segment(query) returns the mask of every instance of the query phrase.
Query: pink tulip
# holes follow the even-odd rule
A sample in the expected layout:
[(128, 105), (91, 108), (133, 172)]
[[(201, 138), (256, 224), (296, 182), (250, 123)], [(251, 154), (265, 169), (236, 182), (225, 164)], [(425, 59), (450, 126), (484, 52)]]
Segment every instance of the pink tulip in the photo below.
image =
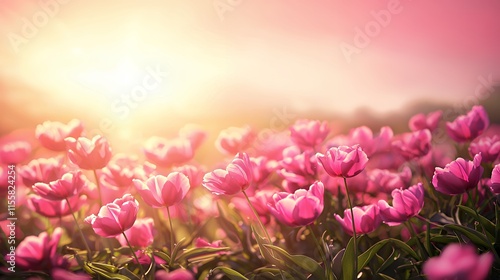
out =
[(14, 142), (9, 142), (0, 146), (0, 162), (7, 164), (18, 164), (23, 162), (27, 160), (30, 155), (32, 150), (31, 146), (28, 142), (24, 141), (12, 141)]
[(155, 279), (160, 280), (194, 280), (196, 279), (193, 274), (193, 273), (185, 269), (181, 268), (175, 270), (174, 271), (168, 272), (164, 270), (160, 270), (156, 271), (155, 275)]
[(384, 200), (379, 200), (378, 205), (380, 209), (380, 214), (384, 222), (390, 226), (395, 226), (400, 224), (404, 222), (410, 218), (417, 215), (423, 207), (424, 203), (424, 189), (422, 183), (418, 183), (417, 185), (412, 186), (405, 190), (400, 189), (396, 189), (392, 191), (393, 202), (392, 201), (393, 206), (392, 207)]
[[(51, 268), (58, 267), (66, 268), (68, 266), (68, 262), (62, 256), (57, 253), (58, 244), (63, 233), (62, 229), (58, 227), (53, 232), (51, 237), (47, 232), (43, 232), (36, 236), (29, 236), (19, 243), (15, 252), (15, 258), (16, 266), (26, 270), (33, 270), (50, 271)], [(10, 256), (8, 255), (4, 258), (8, 261)]]
[(49, 200), (37, 195), (28, 195), (28, 207), (32, 210), (43, 216), (51, 218), (59, 217), (63, 217), (69, 215), (73, 212), (77, 212), (87, 201), (87, 197), (85, 195), (81, 196), (75, 196), (68, 198), (70, 204), (68, 207), (68, 202), (65, 200)]
[(494, 135), (491, 137), (484, 137), (478, 138), (471, 143), (469, 147), (469, 152), (472, 157), (476, 154), (481, 153), (482, 158), (482, 162), (486, 162), (488, 163), (495, 162), (498, 157), (499, 157), (500, 153), (500, 138), (498, 135)]
[(330, 148), (325, 155), (319, 153), (315, 154), (319, 162), (330, 176), (347, 178), (356, 176), (358, 174), (363, 171), (368, 161), (368, 158), (359, 145), (355, 145), (351, 147), (343, 146)]
[[(375, 204), (365, 206), (361, 207), (353, 207), (354, 219), (356, 234), (367, 234), (373, 232), (381, 224), (381, 220), (379, 207)], [(352, 217), (350, 209), (346, 209), (344, 212), (344, 218), (342, 218), (338, 215), (334, 214), (335, 219), (340, 223), (346, 233), (353, 236)]]
[(53, 151), (64, 151), (66, 147), (65, 139), (69, 137), (76, 138), (80, 137), (84, 129), (81, 121), (76, 119), (72, 119), (68, 124), (57, 122), (46, 121), (36, 127), (35, 136), (39, 141), (43, 147)]
[(243, 127), (231, 127), (224, 130), (220, 132), (217, 138), (215, 143), (217, 148), (220, 152), (225, 153), (231, 155), (241, 152), (248, 148), (252, 143), (255, 138), (255, 134), (249, 126)]
[(66, 165), (63, 164), (63, 157), (49, 158), (48, 159), (42, 158), (32, 160), (28, 164), (23, 166), (19, 168), (18, 173), (22, 180), (25, 186), (30, 187), (39, 182), (44, 183), (48, 183), (56, 180), (62, 177), (65, 173), (69, 171)]
[(316, 182), (317, 168), (318, 164), (316, 159), (312, 150), (307, 150), (303, 152), (296, 146), (287, 147), (283, 152), (283, 159), (278, 164), (283, 168), (276, 171), (285, 179), (283, 182), (283, 187), (289, 192), (293, 192), (300, 188), (308, 188), (315, 180)]
[(380, 152), (384, 152), (390, 150), (391, 146), (391, 141), (393, 137), (393, 131), (390, 127), (386, 126), (382, 127), (378, 135), (374, 135), (371, 129), (366, 126), (361, 126), (350, 130), (348, 138), (344, 145), (352, 145), (359, 144), (360, 146), (367, 155), (370, 156)]
[(56, 180), (49, 183), (35, 183), (33, 186), (33, 191), (37, 194), (46, 199), (53, 200), (63, 200), (80, 194), (85, 187), (87, 187), (87, 182), (80, 171), (72, 171), (64, 174), (61, 178)]
[(303, 119), (301, 120), (297, 120), (294, 125), (290, 127), (291, 139), (295, 144), (305, 149), (309, 148), (313, 148), (313, 149), (324, 141), (328, 135), (330, 131), (328, 124), (326, 121), (321, 122), (317, 120), (307, 120)]
[[(270, 212), (268, 207), (268, 203), (272, 200), (273, 195), (277, 192), (278, 189), (274, 187), (264, 187), (257, 190), (251, 195), (249, 195), (250, 202), (256, 211), (258, 215), (260, 220), (265, 224), (269, 223), (270, 219)], [(241, 196), (235, 196), (230, 200), (235, 207), (241, 214), (244, 218), (251, 219), (255, 219), (255, 217), (245, 198)]]
[[(144, 219), (137, 219), (134, 224), (131, 228), (125, 231), (125, 235), (126, 235), (130, 242), (131, 246), (138, 247), (142, 247), (144, 248), (149, 246), (153, 243), (154, 239), (154, 226), (152, 218), (146, 218)], [(115, 236), (119, 242), (123, 246), (128, 246), (126, 238), (122, 235)]]
[(138, 192), (147, 204), (155, 208), (168, 207), (175, 205), (181, 201), (186, 195), (190, 187), (188, 177), (179, 172), (173, 172), (166, 176), (160, 175), (152, 176), (144, 182), (140, 180), (136, 179), (133, 180)]
[(153, 163), (160, 166), (169, 167), (175, 165), (179, 165), (187, 162), (191, 160), (194, 156), (194, 151), (190, 141), (186, 139), (178, 138), (170, 140), (158, 137), (150, 137), (146, 142), (144, 146), (143, 151), (147, 159)]
[(121, 198), (117, 198), (111, 203), (109, 203), (101, 207), (97, 216), (93, 214), (87, 217), (85, 221), (91, 225), (95, 233), (103, 237), (114, 237), (121, 234), (125, 231), (132, 227), (136, 219), (139, 207), (138, 203), (130, 194), (126, 194)]
[(138, 177), (136, 170), (139, 166), (138, 160), (136, 158), (127, 156), (126, 155), (118, 154), (101, 170), (100, 177), (104, 186), (112, 189), (115, 188), (120, 188), (125, 189), (132, 185), (132, 180)]
[(205, 173), (204, 168), (200, 166), (190, 165), (183, 165), (173, 169), (173, 171), (182, 173), (182, 174), (186, 175), (189, 180), (189, 185), (193, 188), (201, 185), (202, 180)]
[(481, 106), (474, 106), (466, 115), (462, 115), (457, 117), (453, 122), (447, 122), (446, 125), (448, 135), (456, 142), (465, 142), (470, 141), (474, 139), (478, 136), (482, 134), (489, 126), (489, 119), (486, 110)]
[(500, 164), (497, 164), (492, 171), (492, 173), (490, 183), (490, 187), (495, 194), (500, 194)]
[(423, 264), (423, 274), (425, 274), (429, 280), (463, 279), (472, 280), (481, 280), (486, 279), (488, 275), (494, 260), (493, 254), (490, 252), (480, 255), (476, 254), (476, 249), (472, 246), (463, 246), (456, 243), (447, 245), (439, 256), (431, 258)]
[(445, 194), (452, 195), (461, 194), (476, 187), (482, 176), (483, 172), (483, 167), (481, 167), (481, 153), (474, 156), (473, 161), (468, 161), (462, 158), (459, 158), (447, 164), (444, 168), (436, 167), (432, 181), (432, 183), (437, 191)]
[(310, 186), (309, 190), (300, 189), (296, 191), (293, 194), (284, 192), (280, 192), (273, 195), (272, 202), (268, 204), (269, 209), (271, 213), (275, 217), (282, 223), (291, 227), (303, 226), (311, 224), (319, 217), (323, 210), (324, 204), (323, 200), (324, 194), (324, 187), (322, 182), (318, 181)]
[(368, 184), (367, 191), (374, 193), (381, 192), (385, 192), (389, 193), (396, 189), (405, 188), (409, 183), (412, 177), (412, 173), (409, 167), (405, 166), (399, 173), (394, 172), (384, 169), (373, 169), (368, 172), (368, 177), (369, 179)]
[(431, 149), (431, 143), (432, 137), (431, 132), (427, 129), (422, 130), (403, 134), (399, 137), (399, 139), (394, 141), (393, 144), (394, 148), (404, 157), (407, 159), (411, 159), (418, 158), (425, 156)]
[(201, 128), (196, 125), (190, 124), (186, 125), (180, 129), (179, 133), (179, 137), (183, 139), (187, 139), (191, 144), (192, 148), (195, 150), (202, 145), (202, 143), (206, 140), (207, 136), (207, 132), (205, 131)]
[(259, 184), (263, 182), (268, 178), (271, 173), (272, 169), (272, 166), (275, 161), (269, 161), (267, 157), (263, 156), (262, 156), (254, 158), (250, 158), (251, 164), (252, 162), (253, 174), (253, 179), (256, 184)]
[(106, 166), (110, 160), (112, 155), (111, 150), (108, 143), (106, 139), (99, 135), (97, 135), (91, 139), (80, 137), (76, 139), (71, 137), (65, 139), (68, 151), (68, 157), (71, 162), (76, 165), (82, 169), (89, 170), (93, 170), (100, 169)]
[(441, 110), (437, 110), (426, 115), (421, 113), (414, 115), (409, 121), (409, 128), (413, 131), (417, 131), (427, 129), (431, 131), (431, 132), (435, 130), (438, 126), (441, 119), (443, 113)]
[(247, 189), (252, 181), (253, 173), (251, 161), (246, 153), (238, 153), (236, 156), (226, 168), (227, 169), (217, 169), (204, 175), (202, 185), (211, 192), (217, 195), (225, 194), (226, 195), (234, 195)]

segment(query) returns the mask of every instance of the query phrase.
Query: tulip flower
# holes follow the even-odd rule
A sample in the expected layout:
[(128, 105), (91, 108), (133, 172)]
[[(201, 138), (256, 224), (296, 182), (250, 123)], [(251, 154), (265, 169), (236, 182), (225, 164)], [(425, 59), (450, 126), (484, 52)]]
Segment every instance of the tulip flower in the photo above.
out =
[(191, 160), (194, 156), (194, 151), (190, 141), (187, 139), (180, 138), (169, 140), (163, 138), (157, 137), (150, 137), (146, 142), (144, 146), (143, 151), (147, 159), (156, 165), (167, 167), (182, 164)]
[(481, 106), (474, 106), (466, 115), (462, 115), (457, 117), (453, 122), (447, 122), (446, 127), (448, 135), (455, 141), (460, 143), (470, 141), (474, 139), (478, 136), (482, 134), (489, 126), (489, 119), (486, 110)]
[(106, 166), (110, 160), (112, 155), (111, 150), (108, 143), (106, 139), (99, 135), (97, 135), (91, 139), (80, 137), (76, 139), (71, 137), (65, 139), (68, 151), (68, 157), (71, 162), (76, 165), (82, 169), (89, 170), (93, 170), (100, 169)]
[(490, 183), (490, 187), (494, 194), (500, 194), (500, 164), (498, 164), (493, 168)]
[(367, 234), (373, 232), (381, 224), (382, 220), (381, 220), (379, 207), (375, 204), (359, 207), (353, 207), (352, 209), (354, 216), (354, 220), (352, 217), (350, 209), (346, 209), (344, 212), (344, 218), (342, 218), (338, 215), (334, 214), (335, 219), (339, 222), (347, 234), (353, 235), (353, 221), (355, 226), (356, 234)]
[(224, 130), (220, 132), (215, 142), (217, 148), (220, 152), (232, 155), (241, 152), (249, 147), (252, 143), (255, 138), (255, 134), (249, 126), (243, 127), (231, 127)]
[(87, 202), (87, 198), (85, 195), (79, 196), (75, 196), (62, 200), (49, 200), (37, 195), (28, 195), (28, 207), (39, 214), (46, 217), (52, 218), (59, 217), (63, 217), (72, 214), (72, 211), (77, 211)]
[(473, 161), (468, 161), (462, 158), (459, 158), (447, 164), (444, 168), (436, 167), (432, 181), (432, 183), (436, 190), (444, 194), (455, 195), (464, 193), (476, 187), (482, 177), (483, 171), (483, 167), (481, 167), (481, 153), (474, 156)]
[(103, 237), (114, 237), (121, 234), (133, 226), (137, 216), (139, 206), (137, 201), (129, 194), (125, 194), (122, 198), (115, 199), (112, 203), (109, 203), (101, 207), (97, 216), (93, 214), (87, 217), (84, 221), (91, 225), (95, 233)]
[(486, 162), (490, 163), (495, 161), (500, 155), (500, 137), (497, 135), (490, 137), (481, 137), (472, 142), (469, 147), (469, 152), (471, 156), (481, 153), (482, 158), (482, 162)]
[(297, 120), (294, 125), (290, 127), (290, 135), (292, 142), (303, 148), (314, 148), (323, 142), (329, 134), (330, 130), (326, 121), (321, 122), (317, 120), (314, 121), (302, 119), (303, 120)]
[(228, 195), (233, 195), (243, 191), (249, 187), (253, 177), (253, 171), (251, 161), (246, 153), (240, 153), (227, 165), (226, 169), (218, 169), (206, 174), (203, 178), (202, 185), (214, 194), (219, 195), (223, 194)]
[(432, 137), (431, 132), (427, 129), (422, 130), (408, 133), (401, 134), (400, 139), (393, 141), (393, 146), (404, 158), (408, 159), (419, 158), (424, 156), (430, 152), (431, 148), (431, 143)]
[(366, 154), (359, 145), (355, 145), (351, 147), (347, 146), (333, 147), (328, 150), (325, 155), (319, 153), (315, 154), (319, 162), (330, 176), (337, 177), (342, 177), (346, 178), (353, 177), (363, 171), (368, 161), (368, 158)]
[(174, 168), (173, 171), (182, 173), (182, 174), (186, 175), (189, 180), (189, 184), (191, 188), (195, 187), (200, 186), (205, 172), (204, 173), (204, 168), (200, 166), (190, 165), (185, 165)]
[(472, 246), (468, 245), (465, 246), (455, 243), (445, 247), (439, 256), (428, 259), (423, 265), (423, 274), (427, 276), (427, 279), (432, 280), (460, 279), (477, 280), (482, 280), (486, 279), (488, 275), (494, 260), (494, 255), (490, 252), (479, 255), (476, 253), (476, 249)]
[(76, 119), (72, 119), (68, 124), (66, 124), (59, 122), (46, 121), (41, 124), (37, 125), (35, 132), (35, 136), (39, 141), (43, 147), (53, 151), (64, 151), (66, 147), (65, 139), (69, 137), (76, 138), (80, 137), (84, 129), (83, 125), (81, 121)]
[(435, 130), (438, 126), (441, 119), (443, 113), (441, 110), (437, 110), (426, 115), (421, 113), (414, 115), (409, 121), (409, 128), (413, 131), (417, 131), (427, 129), (431, 131), (431, 132)]
[(56, 180), (60, 178), (69, 171), (66, 165), (63, 164), (63, 157), (49, 158), (41, 158), (32, 160), (28, 164), (23, 166), (19, 168), (18, 173), (22, 180), (25, 186), (32, 187), (36, 183), (49, 183)]
[(190, 187), (189, 180), (186, 175), (179, 172), (173, 172), (166, 176), (160, 175), (152, 176), (144, 182), (135, 178), (133, 182), (136, 187), (138, 192), (147, 204), (155, 208), (168, 207), (175, 205), (181, 201), (186, 195)]
[(391, 146), (391, 141), (394, 135), (393, 131), (390, 127), (386, 126), (382, 127), (376, 136), (369, 127), (365, 126), (361, 126), (351, 130), (345, 145), (351, 145), (358, 144), (369, 157), (377, 153), (390, 151)]
[(64, 174), (60, 179), (53, 181), (49, 183), (35, 183), (33, 186), (33, 191), (37, 194), (46, 199), (53, 200), (63, 200), (80, 194), (85, 187), (87, 186), (87, 182), (80, 171), (71, 171)]
[(412, 186), (405, 190), (401, 189), (396, 189), (392, 191), (393, 203), (392, 201), (393, 206), (392, 207), (384, 200), (379, 200), (378, 205), (380, 209), (380, 214), (384, 222), (390, 226), (395, 226), (400, 224), (404, 222), (410, 218), (417, 215), (423, 207), (424, 203), (424, 189), (422, 183), (418, 183), (417, 185)]
[(316, 159), (312, 150), (307, 150), (303, 152), (296, 146), (290, 146), (283, 151), (283, 159), (279, 162), (279, 166), (283, 168), (276, 171), (285, 179), (282, 184), (286, 191), (293, 192), (300, 188), (306, 188), (315, 181), (316, 181), (317, 169), (318, 164)]
[[(384, 169), (373, 169), (368, 172), (368, 178), (369, 178), (367, 190), (372, 193), (385, 192), (389, 193), (396, 189), (398, 189), (406, 187), (410, 181), (412, 177), (412, 173), (409, 167), (405, 166), (399, 173), (394, 172)], [(352, 184), (349, 185), (352, 186)]]
[(207, 136), (207, 132), (198, 126), (193, 124), (188, 124), (184, 126), (179, 130), (179, 137), (183, 139), (187, 139), (191, 144), (192, 148), (195, 150), (202, 145), (202, 143), (206, 140)]
[(317, 181), (310, 186), (309, 190), (300, 189), (296, 191), (293, 194), (284, 192), (280, 192), (273, 195), (272, 200), (272, 203), (267, 204), (271, 213), (275, 217), (282, 223), (291, 227), (304, 226), (311, 224), (317, 219), (322, 212), (324, 205), (323, 201), (324, 191), (323, 182)]
[(17, 164), (23, 162), (28, 159), (30, 155), (32, 150), (31, 146), (28, 142), (24, 141), (14, 141), (0, 145), (0, 162), (7, 164)]
[[(57, 247), (63, 233), (62, 228), (57, 227), (53, 232), (51, 236), (46, 232), (42, 232), (37, 236), (29, 236), (19, 243), (15, 252), (15, 261), (16, 265), (23, 269), (30, 270), (50, 270), (51, 268), (58, 267), (67, 268), (69, 264), (67, 260), (57, 253)], [(9, 255), (5, 256), (7, 262), (9, 259)]]
[[(154, 224), (152, 218), (146, 218), (144, 219), (137, 219), (134, 224), (131, 228), (125, 231), (125, 234), (129, 240), (129, 241), (132, 246), (143, 247), (148, 247), (153, 243), (154, 239)], [(118, 235), (116, 238), (122, 246), (128, 246), (127, 242), (123, 235)]]

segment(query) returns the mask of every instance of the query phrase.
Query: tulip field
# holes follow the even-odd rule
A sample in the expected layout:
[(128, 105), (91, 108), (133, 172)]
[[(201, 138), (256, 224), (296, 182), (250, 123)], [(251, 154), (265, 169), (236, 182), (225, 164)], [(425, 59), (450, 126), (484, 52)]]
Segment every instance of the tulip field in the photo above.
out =
[[(398, 134), (386, 125), (376, 132), (366, 126), (354, 127), (346, 134), (334, 133), (329, 121), (299, 119), (276, 137), (270, 137), (265, 150), (259, 144), (259, 130), (248, 127), (231, 127), (221, 131), (214, 143), (207, 142), (207, 132), (200, 127), (181, 130), (175, 138), (157, 135), (144, 142), (141, 149), (130, 153), (114, 153), (112, 142), (103, 135), (91, 135), (80, 119), (68, 122), (46, 121), (33, 128), (34, 141), (19, 139), (0, 142), (0, 202), (1, 246), (0, 278), (13, 279), (314, 279), (341, 280), (364, 279), (500, 279), (500, 135), (492, 129), (487, 112), (482, 106), (474, 106), (467, 113), (449, 121), (444, 120), (442, 111), (414, 115), (409, 121), (407, 130)], [(199, 160), (195, 156), (203, 144), (220, 153), (222, 160), (216, 163)], [(447, 132), (436, 142), (437, 129)]]

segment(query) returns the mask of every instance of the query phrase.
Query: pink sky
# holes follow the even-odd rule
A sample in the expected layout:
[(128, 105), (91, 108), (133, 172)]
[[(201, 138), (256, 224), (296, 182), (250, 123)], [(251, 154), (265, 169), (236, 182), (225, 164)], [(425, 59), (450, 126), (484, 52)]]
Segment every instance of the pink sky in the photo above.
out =
[[(33, 16), (46, 13), (37, 1), (0, 0), (0, 88), (3, 92), (0, 102), (9, 111), (32, 115), (34, 119), (58, 117), (53, 108), (79, 116), (91, 110), (105, 116), (118, 117), (110, 109), (142, 81), (148, 69), (157, 67), (168, 70), (169, 75), (150, 96), (136, 107), (130, 108), (131, 116), (149, 116), (165, 111), (192, 117), (219, 113), (228, 110), (251, 112), (253, 108), (267, 108), (264, 113), (285, 106), (288, 110), (299, 113), (317, 109), (328, 112), (352, 113), (362, 106), (380, 112), (394, 111), (415, 100), (433, 100), (457, 103), (474, 94), (480, 76), (500, 79), (500, 0), (473, 1), (360, 1), (324, 0), (312, 1), (218, 0), (192, 1), (129, 1), (66, 0), (64, 5), (55, 1), (45, 1), (56, 5), (46, 24), (38, 28), (33, 37), (16, 46), (11, 43), (13, 34), (23, 36), (24, 18), (33, 23)], [(349, 64), (341, 49), (342, 44), (354, 44), (356, 29), (375, 24), (373, 14), (397, 6), (387, 25), (376, 31), (368, 45), (352, 56)], [(235, 2), (222, 16), (213, 7)], [(51, 100), (45, 107), (31, 100)], [(2, 126), (12, 126), (14, 122), (3, 121)]]

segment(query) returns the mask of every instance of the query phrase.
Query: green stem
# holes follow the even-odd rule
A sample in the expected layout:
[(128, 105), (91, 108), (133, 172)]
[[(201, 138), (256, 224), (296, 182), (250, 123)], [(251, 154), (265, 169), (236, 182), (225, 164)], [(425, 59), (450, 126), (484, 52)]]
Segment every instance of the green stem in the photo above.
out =
[(404, 223), (406, 227), (407, 227), (409, 231), (411, 236), (416, 238), (416, 241), (418, 246), (421, 253), (421, 255), (420, 257), (424, 260), (428, 259), (429, 257), (429, 253), (424, 247), (417, 235), (416, 231), (415, 230), (411, 224), (411, 222), (407, 221), (409, 222)]
[(141, 279), (144, 279), (145, 274), (142, 266), (134, 250), (129, 241), (129, 240), (126, 235), (125, 232), (122, 232), (123, 235), (126, 241), (128, 246), (129, 246), (136, 261), (139, 266), (141, 274)]
[(349, 209), (350, 207), (352, 226), (353, 231), (354, 251), (354, 259), (353, 274), (353, 278), (356, 279), (357, 278), (358, 264), (357, 240), (355, 224), (355, 218), (348, 188), (346, 177), (343, 177), (347, 198)]
[(68, 207), (72, 215), (79, 232), (82, 239), (86, 248), (88, 260), (92, 261), (92, 257), (90, 248), (79, 225), (75, 215), (73, 211), (69, 201), (68, 198), (65, 198), (66, 201), (68, 205)]
[[(269, 244), (272, 244), (270, 236), (267, 231), (267, 230), (262, 223), (259, 217), (248, 196), (245, 191), (242, 191), (251, 209), (261, 228), (265, 234)], [(281, 269), (279, 270), (282, 279), (286, 279)], [(275, 257), (273, 252), (269, 250), (269, 253), (274, 257)], [(264, 250), (267, 250), (267, 248), (264, 248)]]
[(323, 247), (322, 247), (311, 226), (309, 225), (307, 225), (307, 227), (311, 233), (312, 236), (318, 249), (325, 266), (325, 279), (329, 279), (329, 275), (331, 275), (330, 263), (327, 260), (326, 255), (323, 250)]
[(98, 192), (99, 206), (102, 207), (103, 205), (101, 190), (99, 179), (97, 174), (97, 170), (95, 169), (93, 169), (94, 177), (95, 175), (96, 184)]
[(173, 226), (171, 217), (169, 209), (169, 207), (167, 207), (167, 213), (169, 221), (170, 227), (170, 254), (171, 256), (169, 264), (169, 268), (171, 268), (173, 263), (173, 258), (172, 254), (174, 247), (175, 242), (174, 238), (175, 238), (173, 230)]
[(261, 229), (265, 234), (267, 239), (268, 239), (269, 244), (273, 243), (271, 241), (271, 240), (270, 236), (267, 231), (265, 227), (263, 225), (258, 215), (249, 198), (245, 191), (243, 191), (243, 193), (252, 211), (258, 222)]

